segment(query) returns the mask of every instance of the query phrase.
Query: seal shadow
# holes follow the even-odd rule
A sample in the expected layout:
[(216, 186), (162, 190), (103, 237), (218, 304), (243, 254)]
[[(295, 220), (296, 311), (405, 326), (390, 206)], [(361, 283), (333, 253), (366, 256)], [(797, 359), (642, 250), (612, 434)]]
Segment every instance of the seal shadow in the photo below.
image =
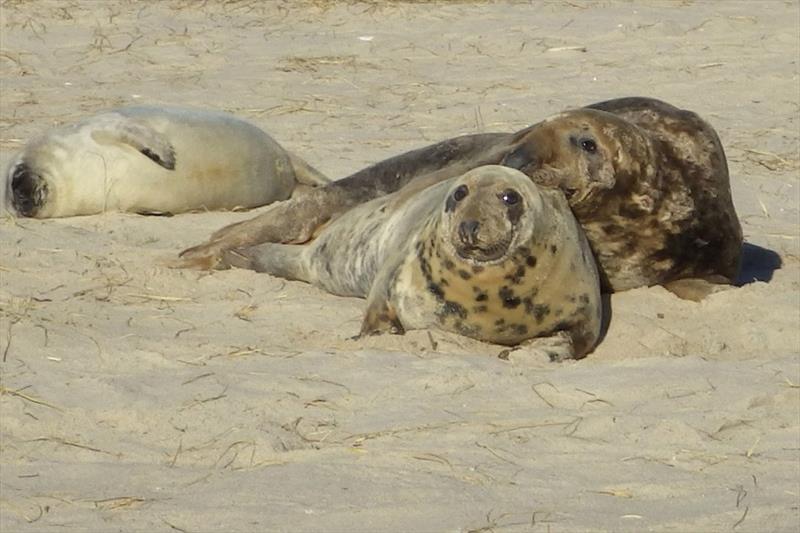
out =
[(779, 254), (772, 250), (760, 246), (745, 242), (742, 247), (741, 263), (739, 273), (736, 280), (736, 286), (743, 286), (758, 281), (767, 282), (771, 281), (774, 271), (780, 269), (782, 265), (782, 260)]

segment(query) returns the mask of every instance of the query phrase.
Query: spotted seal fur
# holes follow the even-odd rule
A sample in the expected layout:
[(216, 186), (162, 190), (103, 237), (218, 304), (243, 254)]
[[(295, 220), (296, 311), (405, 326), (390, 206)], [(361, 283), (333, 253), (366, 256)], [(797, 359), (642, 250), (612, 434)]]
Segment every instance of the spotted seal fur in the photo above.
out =
[(266, 244), (226, 253), (229, 263), (287, 278), (306, 281), (335, 294), (367, 297), (367, 310), (360, 334), (435, 327), (492, 343), (515, 345), (532, 338), (530, 346), (548, 353), (554, 359), (584, 356), (597, 342), (601, 324), (601, 305), (598, 274), (589, 246), (561, 191), (538, 187), (521, 172), (501, 166), (483, 166), (413, 194), (395, 193), (353, 208), (324, 229), (309, 245)]
[[(219, 265), (224, 249), (261, 242), (302, 242), (313, 237), (315, 230), (355, 205), (406, 186), (420, 188), (484, 164), (500, 164), (521, 170), (538, 184), (563, 189), (596, 254), (605, 292), (610, 292), (662, 283), (681, 296), (699, 300), (709, 291), (705, 282), (734, 284), (739, 267), (743, 236), (731, 197), (727, 164), (723, 149), (715, 130), (696, 114), (651, 98), (633, 97), (606, 101), (561, 113), (514, 134), (481, 134), (455, 138), (385, 160), (315, 191), (305, 198), (276, 205), (260, 217), (221, 229), (206, 243), (184, 251), (182, 265), (207, 268)], [(681, 283), (697, 280), (700, 285), (688, 291), (679, 290)]]
[(316, 186), (328, 183), (327, 178), (300, 159), (286, 151), (266, 133), (254, 125), (225, 113), (173, 107), (128, 107), (90, 117), (80, 122), (49, 131), (30, 141), (12, 161), (6, 174), (6, 201), (18, 216), (42, 218), (93, 214), (114, 210), (148, 213), (177, 213), (191, 210), (249, 208), (288, 198), (299, 184)]

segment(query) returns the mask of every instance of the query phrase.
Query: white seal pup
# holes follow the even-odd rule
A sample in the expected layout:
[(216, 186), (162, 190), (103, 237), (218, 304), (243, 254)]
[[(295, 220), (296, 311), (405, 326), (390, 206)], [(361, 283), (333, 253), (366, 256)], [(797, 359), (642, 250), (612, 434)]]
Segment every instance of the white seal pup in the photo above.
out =
[(267, 244), (226, 252), (225, 260), (231, 264), (287, 278), (306, 281), (335, 294), (367, 297), (367, 312), (361, 328), (361, 335), (434, 327), (485, 341), (506, 345), (525, 343), (548, 354), (552, 360), (585, 356), (597, 343), (601, 326), (601, 303), (599, 279), (591, 250), (561, 191), (539, 187), (520, 171), (500, 166), (482, 166), (461, 176), (442, 181), (423, 190), (405, 190), (362, 204), (343, 214), (307, 245)]
[(112, 210), (164, 214), (206, 209), (252, 208), (290, 197), (298, 183), (313, 186), (325, 184), (328, 180), (305, 162), (288, 152), (266, 133), (252, 124), (226, 113), (171, 107), (128, 107), (96, 115), (79, 122), (49, 131), (30, 141), (12, 161), (7, 172), (6, 200), (13, 212), (20, 216), (42, 218), (94, 214)]

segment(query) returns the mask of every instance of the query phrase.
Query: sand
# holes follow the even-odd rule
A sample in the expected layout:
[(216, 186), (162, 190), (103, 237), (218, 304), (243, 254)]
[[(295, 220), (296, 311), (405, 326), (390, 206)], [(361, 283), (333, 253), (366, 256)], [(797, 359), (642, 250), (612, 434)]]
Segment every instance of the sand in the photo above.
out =
[(619, 96), (646, 94), (698, 112), (717, 128), (729, 157), (735, 202), (750, 246), (744, 287), (716, 293), (701, 303), (682, 301), (657, 286), (613, 295), (610, 329), (598, 349), (582, 361), (552, 364), (514, 353), (509, 361), (498, 358), (503, 348), (433, 331), (355, 341), (365, 302), (335, 297), (303, 284), (238, 270), (212, 272), (169, 270), (161, 262), (226, 224), (254, 216), (250, 213), (202, 213), (163, 218), (115, 214), (42, 221), (5, 217), (0, 223), (0, 531), (9, 532), (94, 531), (544, 531), (797, 531), (800, 517), (800, 7), (796, 1), (722, 2), (496, 2), (167, 1), (5, 1), (0, 4), (0, 163), (3, 167), (28, 138), (41, 131), (118, 105), (171, 103), (226, 110), (251, 120), (335, 179), (391, 155), (462, 133), (516, 130), (561, 110)]

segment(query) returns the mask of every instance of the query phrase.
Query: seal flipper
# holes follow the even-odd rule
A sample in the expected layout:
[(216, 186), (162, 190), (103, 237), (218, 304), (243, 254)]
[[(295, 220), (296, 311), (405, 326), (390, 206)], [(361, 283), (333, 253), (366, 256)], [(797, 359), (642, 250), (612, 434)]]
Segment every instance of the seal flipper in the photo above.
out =
[(323, 186), (331, 182), (329, 178), (298, 156), (290, 152), (287, 152), (297, 183), (312, 187), (318, 187)]
[(509, 352), (509, 358), (513, 363), (522, 364), (528, 364), (545, 358), (551, 362), (561, 362), (571, 359), (575, 359), (575, 348), (571, 337), (566, 331), (559, 331), (550, 336), (533, 338), (525, 341), (516, 347)]
[(90, 124), (92, 129), (91, 136), (98, 144), (125, 144), (133, 148), (160, 166), (168, 170), (174, 170), (176, 163), (175, 151), (169, 140), (163, 135), (144, 123), (118, 114), (111, 113), (93, 120)]
[(359, 333), (354, 339), (366, 336), (388, 333), (402, 335), (405, 331), (397, 315), (396, 308), (387, 300), (372, 300), (368, 307)]
[(385, 333), (398, 334), (405, 334), (405, 329), (398, 315), (397, 310), (391, 299), (392, 288), (403, 258), (402, 254), (395, 253), (386, 260), (376, 275), (369, 292), (367, 299), (367, 308), (360, 332), (355, 338)]
[(234, 249), (225, 251), (223, 255), (223, 263), (227, 265), (265, 273), (291, 280), (298, 280), (312, 283), (307, 262), (303, 252), (308, 248), (300, 245), (289, 245), (270, 243), (244, 248)]
[(721, 276), (709, 276), (709, 279), (697, 278), (684, 278), (671, 281), (663, 284), (664, 288), (671, 292), (681, 299), (696, 302), (700, 302), (704, 299), (712, 294), (732, 288), (733, 286), (728, 279)]

